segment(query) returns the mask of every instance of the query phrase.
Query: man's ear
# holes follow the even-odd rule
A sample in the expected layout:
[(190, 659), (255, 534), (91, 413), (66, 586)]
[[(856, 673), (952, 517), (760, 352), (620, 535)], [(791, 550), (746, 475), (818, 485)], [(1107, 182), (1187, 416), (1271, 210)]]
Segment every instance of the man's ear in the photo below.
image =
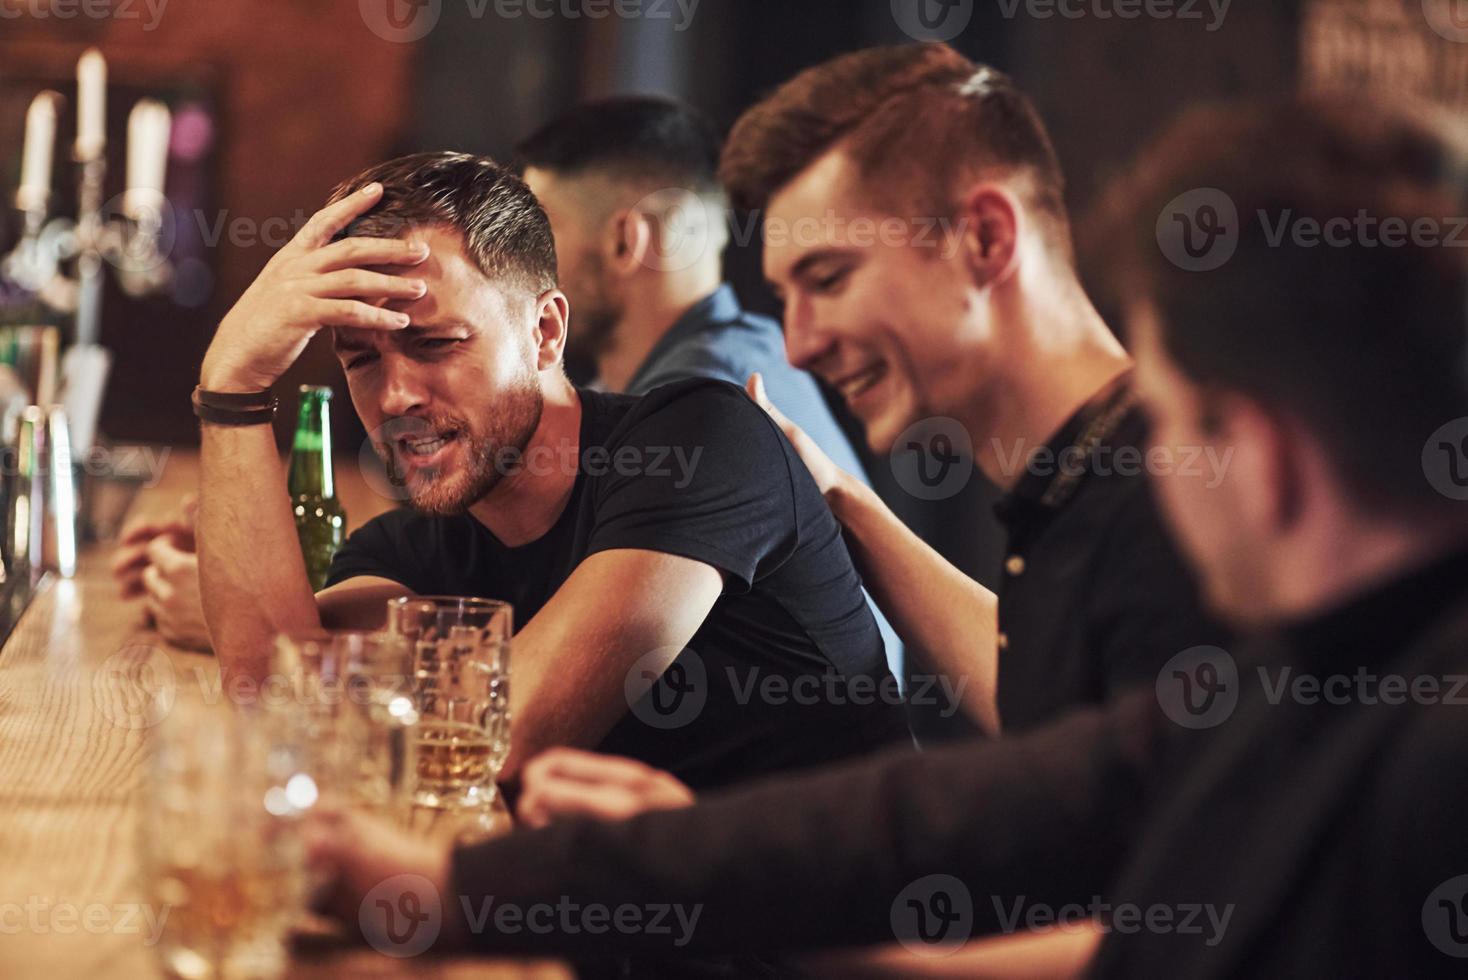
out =
[(654, 233), (651, 216), (639, 209), (618, 210), (611, 217), (607, 226), (605, 267), (617, 275), (625, 277), (634, 274), (646, 263), (654, 241)]
[(540, 295), (535, 302), (537, 306), (537, 323), (535, 336), (537, 347), (537, 370), (545, 370), (561, 363), (570, 323), (570, 311), (567, 296), (559, 289), (552, 289)]
[(962, 202), (959, 215), (964, 254), (975, 284), (982, 287), (998, 283), (1013, 275), (1018, 263), (1022, 212), (1017, 200), (1008, 190), (997, 184), (987, 183), (974, 186)]
[(1219, 398), (1208, 407), (1219, 452), (1233, 451), (1231, 465), (1238, 468), (1232, 484), (1239, 495), (1241, 512), (1253, 527), (1275, 534), (1284, 534), (1299, 521), (1307, 503), (1314, 450), (1302, 431), (1287, 417), (1244, 396), (1232, 395)]

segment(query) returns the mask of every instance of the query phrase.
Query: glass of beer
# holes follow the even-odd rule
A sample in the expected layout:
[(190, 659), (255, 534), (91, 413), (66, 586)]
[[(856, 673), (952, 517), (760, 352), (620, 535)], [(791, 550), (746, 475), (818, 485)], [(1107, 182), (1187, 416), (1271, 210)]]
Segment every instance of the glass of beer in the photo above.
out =
[(282, 975), (287, 962), (286, 935), (305, 905), (304, 847), (299, 834), (299, 819), (316, 801), (316, 788), (302, 770), (294, 737), (224, 702), (210, 705), (198, 698), (179, 698), (150, 734), (150, 751), (143, 787), (138, 853), (148, 900), (166, 917), (157, 947), (165, 974), (190, 980), (209, 978), (268, 978)]
[(276, 636), (271, 684), (265, 686), (265, 709), (283, 730), (294, 731), (302, 748), (304, 770), (312, 776), (325, 804), (363, 808), (402, 823), (408, 819), (416, 775), (414, 728), (419, 718), (415, 707), (413, 650), (405, 637), (385, 632), (315, 630)]
[(410, 645), (414, 667), (414, 695), (419, 718), (417, 729), (417, 789), (414, 806), (437, 811), (487, 808), (495, 801), (495, 780), (510, 751), (510, 647), (513, 630), (513, 609), (508, 603), (475, 598), (404, 597), (389, 602), (386, 632), (404, 639)]

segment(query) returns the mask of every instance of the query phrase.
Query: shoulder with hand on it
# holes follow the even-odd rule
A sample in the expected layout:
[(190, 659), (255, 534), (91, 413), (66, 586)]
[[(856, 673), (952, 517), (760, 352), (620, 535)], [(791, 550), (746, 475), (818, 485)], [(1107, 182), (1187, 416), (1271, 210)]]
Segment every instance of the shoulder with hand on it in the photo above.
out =
[(666, 425), (674, 425), (695, 435), (711, 432), (742, 431), (757, 427), (761, 430), (774, 427), (766, 413), (750, 399), (742, 388), (732, 383), (718, 379), (699, 377), (675, 381), (655, 388), (640, 397), (624, 421), (624, 427), (655, 424), (660, 428)]

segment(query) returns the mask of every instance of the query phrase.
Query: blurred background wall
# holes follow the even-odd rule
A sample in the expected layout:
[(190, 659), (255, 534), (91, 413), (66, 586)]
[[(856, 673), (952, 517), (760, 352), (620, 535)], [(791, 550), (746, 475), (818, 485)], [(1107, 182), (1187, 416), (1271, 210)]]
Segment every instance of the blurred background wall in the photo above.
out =
[[(181, 275), (174, 294), (135, 300), (109, 289), (102, 340), (117, 357), (104, 418), (112, 439), (190, 444), (197, 436), (186, 402), (214, 324), (278, 246), (340, 180), (373, 161), (408, 151), (449, 148), (501, 156), (530, 128), (580, 99), (624, 92), (659, 92), (692, 101), (726, 127), (755, 99), (802, 68), (854, 47), (909, 41), (916, 4), (927, 4), (956, 46), (1017, 76), (1049, 121), (1071, 180), (1071, 205), (1080, 216), (1155, 130), (1189, 103), (1233, 96), (1345, 85), (1368, 91), (1400, 91), (1468, 109), (1468, 0), (615, 0), (150, 0), (0, 0), (0, 182), (7, 206), (19, 172), (25, 106), (44, 87), (74, 97), (73, 65), (86, 46), (99, 45), (111, 64), (110, 134), (120, 147), (130, 101), (146, 94), (166, 98), (180, 119), (170, 160), (169, 195), (179, 216), (173, 259)], [(873, 460), (872, 475), (895, 508), (949, 557), (981, 580), (993, 581), (1001, 543), (989, 509), (995, 493), (977, 476), (958, 498), (922, 504), (896, 490), (884, 460)], [(777, 311), (760, 279), (757, 239), (732, 251), (729, 272), (748, 306)], [(287, 382), (343, 383), (328, 349), (318, 342)], [(356, 449), (362, 433), (351, 413), (341, 411), (338, 446)], [(0, 210), (0, 251), (14, 243), (17, 216)], [(63, 199), (75, 180), (61, 158), (55, 168)], [(122, 191), (122, 164), (115, 152), (108, 194)], [(73, 113), (62, 116), (61, 143), (70, 145)]]

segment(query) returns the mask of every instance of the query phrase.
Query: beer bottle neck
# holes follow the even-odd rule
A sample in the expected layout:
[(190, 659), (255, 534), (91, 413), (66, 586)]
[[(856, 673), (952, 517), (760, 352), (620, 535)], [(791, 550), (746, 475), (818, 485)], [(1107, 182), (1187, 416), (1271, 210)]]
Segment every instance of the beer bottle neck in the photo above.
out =
[(295, 430), (288, 477), (288, 490), (293, 497), (306, 496), (324, 498), (335, 497), (332, 461), (332, 447), (329, 404), (330, 390), (306, 389), (302, 391), (297, 425)]

